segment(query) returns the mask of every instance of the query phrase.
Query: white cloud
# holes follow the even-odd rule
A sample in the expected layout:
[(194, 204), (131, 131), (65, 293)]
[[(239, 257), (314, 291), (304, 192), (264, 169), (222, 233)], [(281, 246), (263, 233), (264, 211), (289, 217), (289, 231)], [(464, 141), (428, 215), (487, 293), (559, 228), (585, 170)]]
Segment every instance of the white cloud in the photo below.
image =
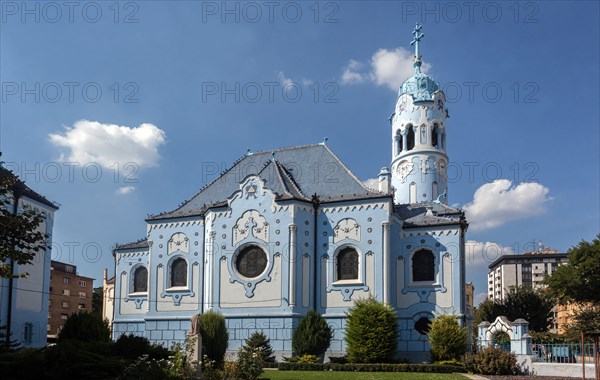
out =
[(512, 181), (505, 179), (498, 179), (491, 183), (484, 184), (475, 191), (473, 201), (464, 206), (469, 223), (473, 230), (481, 230), (495, 228), (512, 221), (531, 217), (543, 214), (546, 210), (545, 205), (552, 198), (548, 197), (549, 189), (541, 184), (535, 183), (522, 183), (516, 186), (512, 186)]
[(379, 180), (376, 178), (372, 178), (364, 181), (363, 184), (367, 187), (371, 189), (378, 190), (379, 188)]
[(125, 186), (117, 189), (116, 192), (119, 195), (123, 195), (128, 194), (132, 192), (136, 189), (134, 186)]
[(355, 60), (350, 60), (346, 67), (344, 69), (342, 76), (342, 84), (358, 84), (367, 81), (370, 77), (368, 73), (364, 72), (364, 64)]
[(127, 163), (133, 163), (140, 167), (149, 167), (157, 165), (159, 158), (158, 147), (165, 143), (165, 133), (153, 124), (145, 123), (135, 127), (120, 126), (112, 124), (106, 124), (95, 121), (81, 120), (76, 122), (72, 128), (66, 128), (65, 134), (49, 134), (50, 141), (57, 146), (68, 150), (68, 154), (61, 153), (61, 160), (73, 162), (83, 165), (90, 163), (96, 163), (106, 168), (114, 168), (114, 164), (118, 163), (121, 167)]
[(465, 256), (466, 264), (471, 267), (476, 266), (485, 266), (486, 270), (489, 265), (503, 255), (511, 255), (515, 254), (514, 250), (510, 247), (503, 246), (493, 242), (481, 242), (473, 240), (468, 240), (465, 244)]
[[(344, 68), (341, 80), (343, 84), (358, 84), (367, 82), (371, 82), (381, 86), (386, 86), (396, 92), (405, 80), (414, 74), (413, 61), (413, 53), (401, 47), (392, 50), (380, 49), (373, 54), (368, 69), (366, 64), (355, 60), (350, 60)], [(430, 64), (423, 62), (421, 69), (425, 73), (431, 68)]]
[(284, 72), (283, 71), (279, 71), (277, 75), (279, 82), (284, 86), (289, 86), (294, 84), (293, 80), (285, 76)]

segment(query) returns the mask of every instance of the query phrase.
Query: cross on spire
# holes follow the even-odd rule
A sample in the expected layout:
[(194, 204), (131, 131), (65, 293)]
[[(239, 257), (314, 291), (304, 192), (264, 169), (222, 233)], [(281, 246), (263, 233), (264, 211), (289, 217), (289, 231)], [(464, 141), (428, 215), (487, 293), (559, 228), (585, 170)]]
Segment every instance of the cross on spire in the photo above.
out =
[(419, 44), (420, 40), (424, 37), (424, 33), (421, 33), (422, 26), (417, 23), (416, 23), (414, 31), (411, 33), (414, 35), (414, 39), (412, 40), (410, 44), (415, 46), (415, 60), (420, 60), (419, 49)]

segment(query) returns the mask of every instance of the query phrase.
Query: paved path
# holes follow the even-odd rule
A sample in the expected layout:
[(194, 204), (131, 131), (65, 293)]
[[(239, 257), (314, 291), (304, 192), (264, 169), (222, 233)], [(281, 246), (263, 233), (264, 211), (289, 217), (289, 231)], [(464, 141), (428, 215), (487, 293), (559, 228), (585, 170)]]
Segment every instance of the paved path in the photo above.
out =
[(460, 375), (462, 375), (472, 380), (489, 380), (489, 379), (480, 375), (470, 374), (464, 373), (460, 373)]

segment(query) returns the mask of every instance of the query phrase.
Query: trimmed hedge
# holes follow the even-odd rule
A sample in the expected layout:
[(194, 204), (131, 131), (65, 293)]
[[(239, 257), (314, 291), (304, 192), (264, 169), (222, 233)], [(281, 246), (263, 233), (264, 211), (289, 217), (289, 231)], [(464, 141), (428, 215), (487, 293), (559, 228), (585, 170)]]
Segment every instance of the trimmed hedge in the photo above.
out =
[(286, 371), (339, 371), (362, 372), (410, 372), (433, 373), (466, 373), (465, 368), (461, 366), (428, 364), (401, 364), (379, 363), (372, 364), (352, 363), (341, 364), (337, 363), (316, 364), (302, 363), (293, 363), (285, 362), (279, 364), (279, 370)]

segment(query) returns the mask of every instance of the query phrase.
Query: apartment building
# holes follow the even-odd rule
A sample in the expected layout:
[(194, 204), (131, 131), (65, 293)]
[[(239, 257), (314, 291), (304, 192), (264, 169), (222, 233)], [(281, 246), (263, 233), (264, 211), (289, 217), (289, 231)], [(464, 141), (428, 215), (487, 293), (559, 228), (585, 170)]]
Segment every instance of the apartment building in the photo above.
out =
[(83, 310), (92, 311), (93, 278), (78, 275), (76, 266), (52, 260), (51, 265), (49, 305), (47, 332), (48, 341), (54, 341), (69, 315)]
[[(568, 261), (567, 254), (546, 248), (542, 250), (527, 252), (521, 255), (504, 255), (489, 265), (488, 282), (488, 299), (499, 302), (503, 300), (513, 287), (522, 286), (527, 286), (536, 289), (540, 289), (544, 287), (542, 283), (543, 279), (554, 272), (558, 266)], [(554, 317), (554, 325), (550, 328), (550, 332), (555, 333), (562, 331), (559, 324), (559, 308), (557, 304), (553, 309)]]
[(521, 255), (504, 255), (489, 265), (488, 282), (488, 298), (493, 301), (500, 301), (505, 298), (512, 287), (521, 286), (527, 286), (537, 289), (543, 287), (542, 282), (546, 275), (552, 274), (560, 264), (567, 262), (567, 254), (548, 249), (540, 251), (527, 252)]

